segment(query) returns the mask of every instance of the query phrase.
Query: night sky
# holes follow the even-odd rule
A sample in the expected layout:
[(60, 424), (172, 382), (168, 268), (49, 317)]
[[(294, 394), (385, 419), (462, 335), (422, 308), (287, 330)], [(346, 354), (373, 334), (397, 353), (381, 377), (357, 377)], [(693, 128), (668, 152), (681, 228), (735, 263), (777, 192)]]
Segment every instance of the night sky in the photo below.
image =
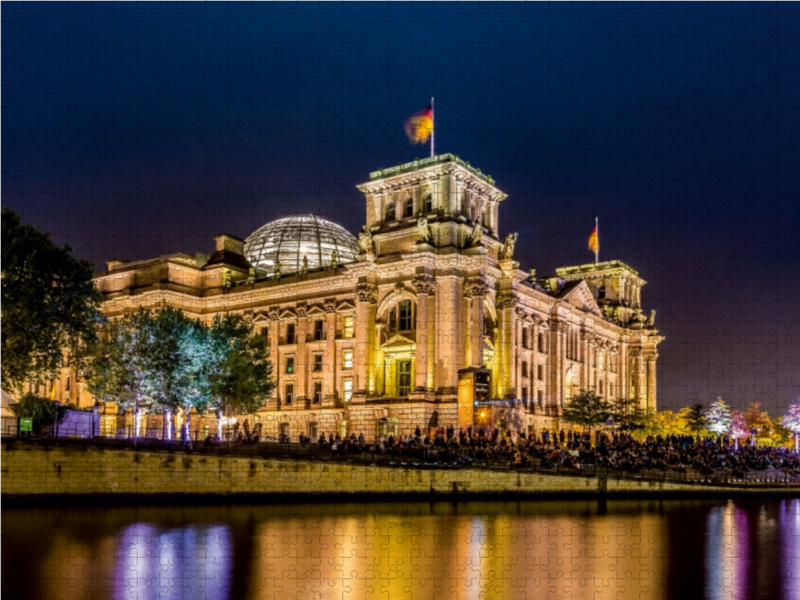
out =
[(597, 215), (600, 220), (601, 260), (620, 259), (636, 268), (649, 283), (642, 292), (644, 309), (657, 309), (657, 325), (666, 337), (659, 358), (659, 405), (671, 409), (721, 396), (738, 408), (756, 399), (774, 413), (800, 392), (800, 64), (800, 4), (777, 3), (464, 4), (460, 3), (288, 4), (61, 3), (2, 3), (2, 201), (103, 269), (106, 258), (136, 260), (177, 251), (211, 253), (214, 235), (224, 231), (244, 237), (267, 221), (296, 212), (314, 212), (357, 232), (365, 219), (365, 203), (354, 185), (367, 180), (369, 172), (428, 155), (428, 146), (409, 146), (402, 120), (436, 98), (436, 150), (456, 154), (492, 176), (509, 197), (500, 208), (500, 234), (518, 231), (517, 255), (524, 268), (535, 267), (540, 277), (560, 266), (592, 262), (587, 240)]

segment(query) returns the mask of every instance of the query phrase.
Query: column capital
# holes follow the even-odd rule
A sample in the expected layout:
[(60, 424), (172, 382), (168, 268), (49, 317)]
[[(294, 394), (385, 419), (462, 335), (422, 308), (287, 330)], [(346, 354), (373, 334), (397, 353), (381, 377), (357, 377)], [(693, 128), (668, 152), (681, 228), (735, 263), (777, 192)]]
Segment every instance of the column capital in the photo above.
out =
[(332, 299), (324, 300), (323, 307), (326, 313), (335, 313), (336, 311), (337, 304), (336, 300)]
[(512, 309), (516, 307), (519, 302), (519, 298), (512, 296), (503, 296), (498, 298), (496, 302), (496, 307), (499, 309)]
[(411, 283), (417, 294), (429, 295), (433, 293), (435, 288), (435, 284), (433, 278), (429, 276), (419, 276), (414, 279)]
[(358, 284), (356, 288), (356, 296), (359, 301), (372, 304), (377, 304), (377, 287), (371, 284)]

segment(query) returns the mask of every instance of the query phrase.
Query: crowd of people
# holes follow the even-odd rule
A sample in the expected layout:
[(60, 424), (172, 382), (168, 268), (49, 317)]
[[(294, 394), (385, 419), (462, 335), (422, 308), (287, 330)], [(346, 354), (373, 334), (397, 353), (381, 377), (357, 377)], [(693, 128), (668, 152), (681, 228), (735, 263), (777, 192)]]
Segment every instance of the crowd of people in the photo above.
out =
[[(635, 473), (648, 469), (679, 470), (692, 469), (704, 474), (727, 470), (735, 476), (743, 476), (746, 472), (773, 469), (794, 475), (800, 474), (800, 456), (788, 448), (755, 445), (750, 443), (736, 444), (726, 438), (714, 439), (689, 436), (651, 436), (642, 441), (635, 439), (626, 433), (597, 432), (593, 435), (569, 431), (550, 432), (545, 430), (538, 434), (513, 438), (510, 433), (467, 428), (457, 431), (449, 429), (424, 436), (418, 428), (412, 436), (386, 436), (369, 443), (362, 434), (352, 434), (344, 439), (332, 434), (320, 436), (316, 442), (323, 449), (335, 455), (364, 454), (385, 455), (460, 466), (489, 462), (511, 463), (522, 468), (529, 467), (578, 469), (594, 466)], [(301, 444), (313, 444), (311, 439), (303, 437)]]

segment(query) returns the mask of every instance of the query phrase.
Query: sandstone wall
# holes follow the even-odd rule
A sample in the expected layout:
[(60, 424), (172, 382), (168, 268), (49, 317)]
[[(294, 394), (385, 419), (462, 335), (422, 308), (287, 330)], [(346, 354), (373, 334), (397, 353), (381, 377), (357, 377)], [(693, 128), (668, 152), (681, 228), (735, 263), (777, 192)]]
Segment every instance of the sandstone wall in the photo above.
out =
[[(457, 470), (397, 468), (305, 461), (219, 457), (184, 453), (163, 453), (84, 446), (62, 447), (2, 441), (2, 492), (4, 496), (144, 494), (208, 494), (213, 495), (260, 494), (336, 495), (357, 494), (505, 494), (597, 494), (603, 483), (595, 478), (572, 477), (474, 469)], [(606, 481), (606, 490), (609, 494), (695, 492), (729, 494), (733, 491), (766, 492), (765, 488), (736, 489), (665, 482), (618, 480), (611, 478)]]

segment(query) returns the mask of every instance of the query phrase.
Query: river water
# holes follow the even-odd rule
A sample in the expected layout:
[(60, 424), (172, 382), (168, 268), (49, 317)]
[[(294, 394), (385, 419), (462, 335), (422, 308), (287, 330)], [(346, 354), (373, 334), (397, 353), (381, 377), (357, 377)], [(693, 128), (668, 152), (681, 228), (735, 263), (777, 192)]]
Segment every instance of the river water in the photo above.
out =
[(576, 501), (268, 505), (5, 509), (2, 522), (2, 597), (56, 600), (248, 599), (476, 599), (480, 598), (581, 599), (800, 599), (800, 499), (764, 499), (760, 500)]

